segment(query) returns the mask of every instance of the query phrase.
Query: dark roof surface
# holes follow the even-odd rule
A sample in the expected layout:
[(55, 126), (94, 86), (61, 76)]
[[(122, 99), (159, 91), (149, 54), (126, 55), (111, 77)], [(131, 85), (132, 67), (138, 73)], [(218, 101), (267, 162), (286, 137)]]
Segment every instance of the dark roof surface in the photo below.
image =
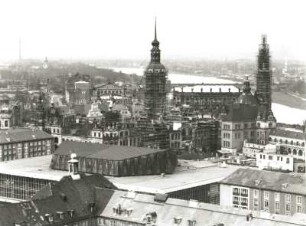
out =
[(306, 174), (292, 174), (275, 172), (253, 169), (243, 169), (239, 169), (226, 178), (219, 183), (223, 184), (227, 184), (260, 189), (272, 190), (280, 192), (299, 194), (306, 195)]
[(167, 150), (156, 149), (152, 149), (140, 147), (125, 146), (107, 145), (104, 144), (86, 143), (70, 141), (64, 141), (53, 154), (58, 155), (68, 155), (72, 153), (76, 153), (78, 157), (95, 158), (99, 159), (116, 160), (122, 160), (151, 154), (160, 152), (164, 152)]
[(0, 144), (3, 143), (10, 143), (17, 142), (34, 140), (45, 139), (53, 139), (53, 137), (49, 134), (43, 131), (39, 130), (34, 130), (23, 128), (18, 128), (16, 129), (11, 129), (4, 131), (0, 131)]
[(256, 119), (258, 110), (257, 106), (252, 106), (248, 104), (244, 104), (236, 103), (230, 106), (229, 107), (229, 111), (227, 115), (223, 117), (222, 121), (230, 121), (234, 122), (245, 121), (251, 121)]
[[(109, 189), (116, 189), (116, 187), (101, 175), (92, 175), (90, 176), (80, 175), (80, 179), (74, 180), (69, 176), (63, 178), (60, 182), (51, 184), (46, 187), (29, 201), (15, 204), (8, 204), (0, 207), (0, 226), (12, 225), (23, 222), (28, 223), (24, 225), (51, 225), (45, 218), (46, 213), (53, 216), (53, 225), (63, 225), (74, 221), (78, 221), (78, 219), (87, 218), (93, 214), (98, 215), (104, 210), (114, 191)], [(90, 203), (94, 203), (94, 212), (90, 213)], [(59, 218), (58, 212), (64, 213), (64, 219)], [(70, 211), (74, 210), (74, 214), (71, 218)]]
[(283, 129), (277, 129), (274, 131), (272, 131), (270, 135), (275, 136), (283, 137), (288, 138), (299, 139), (303, 139), (301, 140), (305, 139), (306, 136), (305, 135), (302, 131), (300, 132), (296, 131), (292, 131)]

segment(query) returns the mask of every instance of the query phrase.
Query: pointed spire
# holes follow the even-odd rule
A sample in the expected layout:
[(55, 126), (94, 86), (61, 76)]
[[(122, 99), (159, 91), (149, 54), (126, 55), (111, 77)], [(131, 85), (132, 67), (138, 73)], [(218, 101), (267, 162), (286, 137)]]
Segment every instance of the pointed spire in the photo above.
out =
[(157, 36), (156, 23), (156, 16), (155, 18), (155, 27), (154, 40), (158, 41), (157, 40)]

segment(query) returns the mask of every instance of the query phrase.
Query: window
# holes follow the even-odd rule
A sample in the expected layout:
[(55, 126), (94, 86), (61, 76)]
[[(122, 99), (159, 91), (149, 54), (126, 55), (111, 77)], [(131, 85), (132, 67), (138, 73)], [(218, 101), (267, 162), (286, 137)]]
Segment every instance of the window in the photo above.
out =
[(256, 188), (253, 192), (253, 196), (256, 197), (260, 196), (259, 195), (259, 190), (256, 190)]
[(286, 204), (285, 208), (286, 212), (291, 212), (291, 204)]
[(265, 211), (269, 210), (269, 201), (268, 200), (264, 200), (264, 210), (267, 210)]
[(275, 202), (275, 209), (278, 210), (280, 209), (280, 203), (279, 202)]
[(271, 155), (269, 155), (269, 160), (273, 160), (273, 156)]
[(269, 199), (269, 192), (268, 191), (264, 191), (264, 199)]
[(302, 211), (302, 207), (299, 205), (297, 205), (297, 207), (296, 212), (301, 213)]
[(290, 159), (288, 158), (286, 158), (286, 164), (289, 164), (290, 163)]
[(274, 197), (275, 201), (280, 201), (280, 193), (274, 193)]
[(296, 203), (298, 204), (302, 204), (302, 196), (296, 196)]
[(291, 203), (291, 195), (290, 194), (286, 194), (285, 198), (286, 197), (285, 201), (286, 199), (286, 202)]

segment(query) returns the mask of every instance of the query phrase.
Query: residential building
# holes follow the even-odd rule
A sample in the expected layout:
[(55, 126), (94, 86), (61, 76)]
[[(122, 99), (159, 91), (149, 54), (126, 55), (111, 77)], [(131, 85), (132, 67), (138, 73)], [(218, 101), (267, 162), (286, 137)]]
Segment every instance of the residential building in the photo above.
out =
[(54, 138), (49, 134), (43, 131), (35, 129), (30, 129), (19, 128), (15, 129), (11, 129), (3, 131), (0, 131), (0, 161), (9, 161), (17, 159), (25, 158), (29, 158), (37, 156), (48, 155), (52, 154), (54, 151)]
[(275, 172), (243, 168), (245, 169), (239, 169), (220, 182), (220, 206), (229, 206), (242, 209), (268, 212), (272, 214), (294, 215), (296, 213), (306, 213), (306, 192), (305, 188), (306, 184), (306, 174), (294, 174)]

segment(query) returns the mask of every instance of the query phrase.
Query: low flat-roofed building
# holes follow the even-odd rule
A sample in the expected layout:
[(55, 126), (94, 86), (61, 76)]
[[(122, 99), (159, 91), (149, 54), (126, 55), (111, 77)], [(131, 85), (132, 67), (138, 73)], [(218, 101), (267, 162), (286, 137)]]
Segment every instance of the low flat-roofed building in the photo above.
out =
[(220, 205), (234, 207), (242, 209), (262, 211), (268, 212), (274, 214), (292, 215), (296, 213), (306, 213), (306, 174), (295, 174), (283, 173), (243, 168), (245, 169), (239, 169), (220, 182)]
[(158, 193), (167, 194), (171, 197), (188, 200), (192, 199), (204, 202), (218, 204), (219, 202), (219, 186), (218, 182), (225, 178), (239, 168), (238, 166), (227, 166), (225, 169), (216, 164), (206, 161), (185, 161), (180, 160), (176, 169), (173, 174), (165, 175), (122, 177), (107, 177), (117, 188), (124, 190), (130, 190), (141, 193), (154, 194)]
[(18, 129), (11, 129), (4, 131), (0, 131), (0, 161), (7, 161), (24, 158), (28, 158), (32, 157), (52, 154), (54, 150), (54, 137), (47, 133), (43, 131), (36, 129), (16, 128)]
[(172, 225), (193, 226), (258, 226), (285, 226), (306, 225), (305, 215), (297, 215), (293, 217), (264, 213), (260, 212), (227, 208), (216, 205), (198, 202), (193, 200), (188, 201), (164, 197), (165, 196), (156, 196), (144, 194), (134, 194), (130, 192), (119, 191), (115, 191), (97, 221), (106, 226), (117, 225), (125, 225), (142, 226), (149, 225), (168, 226)]
[[(219, 186), (218, 182), (225, 178), (240, 167), (230, 165), (225, 168), (220, 167), (216, 164), (206, 161), (180, 161), (173, 174), (163, 175), (132, 176), (128, 177), (115, 177), (107, 176), (108, 181), (109, 180), (120, 189), (130, 191), (134, 191), (139, 193), (154, 194), (159, 193), (168, 194), (170, 197), (183, 199), (187, 200), (192, 199), (210, 203), (219, 203)], [(0, 162), (0, 201), (10, 202), (26, 200), (30, 198), (48, 183), (56, 183), (69, 173), (67, 171), (57, 170), (49, 168), (52, 157), (51, 155), (37, 157), (7, 162)], [(22, 191), (21, 194), (18, 190)]]
[(49, 168), (50, 162), (53, 155), (45, 155), (47, 156), (33, 157), (35, 158), (20, 159), (12, 161), (6, 162), (0, 162), (0, 201), (7, 202), (18, 202), (29, 199), (40, 190), (49, 183), (54, 183), (61, 180), (65, 176), (67, 176), (67, 172), (58, 170), (53, 170)]
[(85, 173), (95, 173), (112, 176), (123, 176), (148, 175), (166, 173), (172, 173), (177, 165), (177, 158), (175, 153), (169, 150), (144, 148), (140, 147), (107, 145), (103, 144), (87, 143), (69, 141), (65, 141), (58, 148), (53, 155), (51, 163), (51, 168), (61, 170), (68, 170), (67, 160), (68, 161), (71, 153), (77, 154), (79, 162), (79, 171)]

